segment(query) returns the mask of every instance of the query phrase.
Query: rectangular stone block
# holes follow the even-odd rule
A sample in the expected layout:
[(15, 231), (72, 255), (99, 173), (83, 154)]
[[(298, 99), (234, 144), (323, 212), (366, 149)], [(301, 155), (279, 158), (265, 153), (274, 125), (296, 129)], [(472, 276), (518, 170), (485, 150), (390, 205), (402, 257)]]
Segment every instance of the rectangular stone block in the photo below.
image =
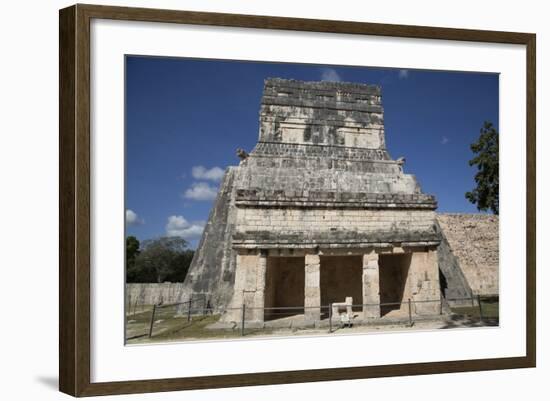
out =
[(380, 305), (379, 307), (380, 300), (379, 275), (378, 254), (373, 252), (363, 255), (363, 316), (365, 319), (372, 318), (380, 318)]
[(258, 258), (258, 265), (256, 275), (256, 286), (257, 290), (263, 291), (265, 288), (266, 283), (267, 261), (267, 253), (261, 253)]
[(309, 322), (313, 321), (314, 322), (320, 320), (320, 305), (321, 301), (320, 282), (320, 259), (319, 255), (315, 255), (307, 254), (305, 257), (305, 273), (304, 304), (305, 309), (304, 310), (305, 320)]
[(319, 288), (320, 286), (320, 271), (318, 267), (312, 269), (310, 265), (310, 267), (306, 266), (305, 279), (305, 287), (308, 288)]
[(439, 278), (439, 273), (437, 259), (437, 254), (435, 250), (430, 250), (425, 252), (413, 252), (409, 272), (409, 283), (411, 290), (411, 296), (413, 303), (413, 313), (420, 315), (435, 315), (439, 313), (441, 300)]

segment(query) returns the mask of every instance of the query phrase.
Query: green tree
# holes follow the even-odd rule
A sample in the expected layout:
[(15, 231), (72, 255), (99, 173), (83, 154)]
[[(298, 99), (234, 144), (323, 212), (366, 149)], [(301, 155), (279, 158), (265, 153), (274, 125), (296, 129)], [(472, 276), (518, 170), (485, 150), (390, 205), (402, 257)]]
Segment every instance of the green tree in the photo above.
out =
[(127, 269), (134, 265), (135, 261), (135, 259), (139, 253), (140, 244), (138, 239), (134, 236), (128, 236), (126, 239), (126, 263)]
[(144, 241), (139, 254), (135, 259), (134, 265), (127, 271), (127, 282), (154, 282), (161, 283), (165, 281), (183, 281), (188, 270), (192, 257), (193, 251), (189, 251), (187, 241), (180, 237), (163, 237)]
[(171, 271), (167, 276), (165, 280), (172, 282), (183, 282), (187, 274), (192, 260), (194, 255), (194, 251), (188, 249), (183, 252), (178, 254), (173, 260), (169, 270)]
[(480, 131), (480, 135), (477, 141), (469, 146), (475, 156), (469, 162), (470, 166), (477, 166), (477, 172), (474, 178), (477, 185), (472, 191), (466, 192), (465, 196), (469, 201), (477, 206), (478, 210), (483, 211), (491, 210), (495, 214), (499, 214), (499, 135), (492, 123), (486, 121)]

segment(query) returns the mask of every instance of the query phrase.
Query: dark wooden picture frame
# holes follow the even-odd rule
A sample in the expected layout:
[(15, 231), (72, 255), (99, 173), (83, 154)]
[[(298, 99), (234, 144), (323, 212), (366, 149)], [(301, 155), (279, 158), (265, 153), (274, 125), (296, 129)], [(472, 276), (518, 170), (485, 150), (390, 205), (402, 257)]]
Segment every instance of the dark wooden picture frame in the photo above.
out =
[[(60, 197), (59, 208), (60, 228), (59, 359), (59, 391), (75, 396), (85, 396), (275, 384), (457, 372), (536, 367), (536, 270), (535, 261), (536, 239), (536, 150), (535, 126), (536, 116), (536, 38), (535, 34), (337, 21), (132, 8), (89, 5), (75, 5), (61, 10), (59, 18), (60, 39), (60, 94), (59, 113), (60, 135)], [(93, 18), (116, 20), (174, 23), (217, 26), (351, 34), (526, 45), (527, 105), (526, 134), (527, 154), (526, 279), (526, 356), (516, 357), (357, 367), (257, 373), (112, 382), (91, 383), (90, 376), (91, 351), (90, 318), (90, 64), (90, 23)]]

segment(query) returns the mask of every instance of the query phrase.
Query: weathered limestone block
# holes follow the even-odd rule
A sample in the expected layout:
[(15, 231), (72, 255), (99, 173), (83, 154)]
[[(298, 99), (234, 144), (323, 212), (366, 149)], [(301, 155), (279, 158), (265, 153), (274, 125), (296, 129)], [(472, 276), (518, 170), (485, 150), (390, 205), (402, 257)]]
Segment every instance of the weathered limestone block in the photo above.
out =
[[(387, 211), (383, 210), (336, 210), (332, 209), (322, 210), (296, 208), (278, 209), (274, 208), (266, 209), (251, 209), (243, 208), (237, 210), (237, 223), (242, 230), (252, 230), (256, 227), (268, 228), (281, 230), (304, 229), (304, 222), (312, 222), (316, 223), (309, 229), (319, 231), (324, 231), (331, 228), (344, 229), (353, 226), (362, 231), (386, 231), (394, 229), (395, 227), (413, 229), (420, 231), (433, 230), (435, 215), (434, 211), (418, 211), (413, 214), (404, 210)], [(299, 218), (292, 218), (295, 211)]]
[(423, 252), (413, 252), (409, 272), (409, 287), (413, 304), (413, 313), (420, 315), (435, 315), (440, 312), (441, 304), (441, 299), (439, 279), (439, 273), (437, 267), (437, 251), (434, 249)]
[(235, 282), (235, 291), (255, 291), (257, 283), (257, 272), (256, 268), (259, 264), (259, 255), (255, 254), (250, 255), (237, 255), (237, 266)]
[(370, 318), (380, 318), (380, 297), (378, 253), (372, 252), (363, 256), (363, 316), (365, 319)]
[(353, 297), (346, 297), (344, 302), (342, 302), (332, 303), (332, 317), (338, 319), (339, 315), (343, 309), (347, 315), (351, 317), (353, 314), (352, 308), (353, 304)]
[(238, 254), (237, 257), (233, 298), (226, 312), (222, 317), (222, 321), (232, 321), (239, 322), (242, 318), (242, 309), (243, 303), (248, 310), (246, 313), (246, 319), (253, 321), (259, 320), (263, 321), (263, 316), (264, 288), (258, 288), (258, 284), (263, 282), (257, 278), (263, 270), (265, 276), (265, 258), (260, 254)]
[(305, 320), (308, 322), (314, 322), (320, 320), (320, 306), (321, 302), (320, 281), (320, 255), (307, 254), (305, 257), (305, 268), (304, 309)]
[(256, 284), (254, 304), (252, 312), (252, 320), (263, 322), (265, 313), (263, 308), (265, 307), (265, 288), (266, 284), (267, 262), (267, 252), (261, 250), (258, 259), (258, 263), (256, 275)]

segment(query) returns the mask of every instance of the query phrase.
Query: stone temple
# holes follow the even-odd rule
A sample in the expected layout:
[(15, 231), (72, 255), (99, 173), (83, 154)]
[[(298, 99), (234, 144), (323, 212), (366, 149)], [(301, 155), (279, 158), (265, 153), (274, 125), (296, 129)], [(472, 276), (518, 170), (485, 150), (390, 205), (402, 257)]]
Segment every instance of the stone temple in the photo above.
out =
[[(249, 310), (247, 320), (261, 322), (273, 319), (271, 308), (298, 307), (307, 321), (316, 322), (322, 317), (321, 307), (351, 299), (361, 319), (379, 318), (389, 313), (408, 310), (408, 299), (412, 300), (412, 314), (439, 314), (441, 293), (437, 249), (442, 239), (435, 212), (437, 205), (434, 196), (423, 193), (415, 176), (404, 172), (404, 158), (392, 159), (386, 148), (381, 90), (380, 86), (335, 82), (306, 82), (278, 79), (266, 79), (260, 110), (258, 143), (250, 153), (239, 150), (240, 164), (227, 169), (216, 200), (184, 285), (189, 293), (207, 294), (213, 307), (218, 309), (237, 308), (226, 313), (222, 319), (238, 321), (243, 303)], [(380, 307), (380, 303), (399, 303)]]

